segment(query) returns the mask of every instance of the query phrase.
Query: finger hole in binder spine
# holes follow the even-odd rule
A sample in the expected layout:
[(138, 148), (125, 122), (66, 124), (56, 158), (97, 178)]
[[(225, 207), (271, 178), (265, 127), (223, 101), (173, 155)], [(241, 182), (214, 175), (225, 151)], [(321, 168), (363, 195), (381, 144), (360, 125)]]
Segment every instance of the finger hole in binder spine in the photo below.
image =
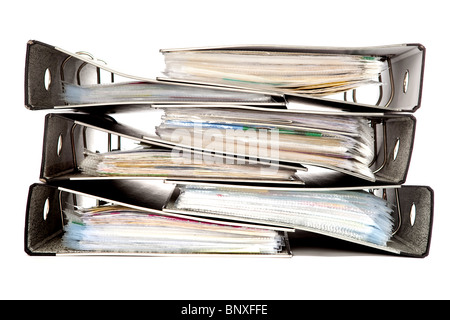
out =
[(416, 207), (414, 201), (411, 206), (409, 217), (410, 217), (410, 223), (412, 227), (414, 226), (416, 217)]
[(63, 143), (63, 137), (61, 133), (58, 137), (57, 146), (57, 148), (56, 153), (58, 157), (62, 155), (61, 154)]
[(393, 160), (394, 162), (397, 158), (400, 145), (400, 139), (401, 138), (397, 137), (395, 145), (393, 151)]
[(51, 72), (49, 68), (47, 68), (44, 75), (44, 85), (46, 90), (49, 91), (51, 83), (52, 83), (52, 76)]
[(409, 82), (409, 70), (406, 70), (404, 75), (403, 84), (403, 93), (405, 93), (406, 94), (408, 90)]
[(49, 213), (50, 207), (49, 202), (49, 198), (47, 198), (44, 203), (43, 210), (43, 217), (44, 221), (47, 220), (48, 215)]

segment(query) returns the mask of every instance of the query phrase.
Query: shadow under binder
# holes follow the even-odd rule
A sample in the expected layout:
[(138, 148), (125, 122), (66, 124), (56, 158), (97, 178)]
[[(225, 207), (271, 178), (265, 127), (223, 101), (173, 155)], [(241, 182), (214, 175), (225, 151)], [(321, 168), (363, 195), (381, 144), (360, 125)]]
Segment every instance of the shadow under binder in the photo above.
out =
[[(55, 186), (37, 183), (30, 186), (26, 211), (25, 234), (25, 251), (30, 255), (91, 254), (103, 255), (108, 253), (102, 252), (80, 252), (63, 247), (61, 238), (63, 233), (64, 218), (61, 212), (62, 208), (62, 201), (73, 203), (77, 199), (76, 195), (86, 196), (100, 203), (111, 202), (145, 210), (156, 213), (171, 214), (162, 211), (176, 196), (177, 189), (175, 184), (169, 183), (149, 181), (114, 181), (110, 182), (98, 180), (94, 181), (85, 181), (67, 182), (59, 186)], [(350, 240), (338, 238), (321, 233), (303, 230), (279, 229), (287, 235), (286, 251), (276, 256), (303, 255), (313, 249), (339, 248), (338, 255), (342, 250), (410, 257), (423, 258), (429, 255), (432, 231), (434, 204), (434, 192), (429, 186), (389, 186), (380, 187), (328, 188), (342, 190), (369, 190), (383, 197), (394, 204), (393, 218), (395, 227), (394, 234), (386, 247), (375, 246)], [(219, 219), (209, 219), (216, 222), (229, 223)], [(118, 252), (117, 254), (132, 254)], [(330, 241), (323, 242), (324, 238)]]
[[(69, 184), (65, 187), (37, 183), (30, 186), (26, 212), (24, 247), (26, 253), (32, 256), (41, 255), (45, 256), (64, 255), (111, 255), (128, 256), (132, 255), (143, 256), (209, 256), (232, 257), (236, 256), (255, 257), (292, 257), (286, 232), (293, 230), (286, 228), (276, 228), (268, 226), (256, 226), (243, 223), (232, 223), (210, 219), (195, 218), (179, 215), (166, 213), (161, 210), (164, 204), (173, 192), (173, 186), (158, 182), (147, 181), (145, 186), (141, 185), (142, 181), (116, 181), (110, 182), (98, 181), (78, 182)], [(122, 251), (86, 251), (73, 249), (65, 247), (62, 240), (64, 232), (64, 226), (67, 222), (63, 212), (66, 207), (82, 205), (87, 203), (98, 205), (110, 203), (153, 214), (227, 226), (251, 227), (274, 230), (281, 234), (285, 239), (284, 245), (281, 251), (277, 253), (265, 254), (241, 253), (195, 253), (189, 254), (152, 252), (151, 250), (142, 252)]]
[[(84, 157), (84, 151), (90, 140), (99, 145), (106, 151), (111, 151), (112, 148), (121, 149), (121, 139), (127, 138), (165, 148), (179, 148), (183, 151), (183, 147), (171, 144), (164, 141), (148, 140), (148, 134), (118, 123), (112, 117), (97, 116), (78, 113), (70, 113), (68, 114), (47, 114), (45, 120), (43, 150), (41, 166), (40, 180), (47, 182), (58, 181), (68, 179), (88, 179), (93, 178), (81, 173), (78, 167), (80, 162)], [(376, 155), (371, 166), (376, 178), (375, 184), (401, 184), (405, 182), (409, 166), (413, 148), (416, 121), (413, 115), (395, 114), (384, 114), (386, 115), (370, 116), (376, 139), (374, 154)], [(293, 183), (300, 186), (304, 185), (310, 187), (367, 185), (366, 180), (329, 168), (321, 168), (317, 172), (308, 171), (304, 164), (280, 161), (279, 166), (296, 170), (299, 180), (285, 181), (281, 182), (265, 180), (252, 182), (269, 183)], [(87, 128), (93, 131), (103, 132), (109, 137), (99, 142), (85, 133)], [(221, 179), (213, 179), (211, 180), (227, 182), (232, 180), (225, 177)], [(118, 142), (113, 148), (112, 144), (116, 138)], [(263, 160), (263, 164), (268, 162)]]
[[(185, 101), (174, 101), (169, 99), (166, 101), (149, 99), (144, 101), (134, 101), (113, 103), (67, 104), (63, 97), (64, 83), (69, 83), (79, 85), (108, 84), (136, 81), (151, 84), (162, 84), (157, 80), (130, 75), (111, 69), (101, 60), (96, 59), (90, 54), (86, 52), (71, 53), (60, 48), (37, 41), (31, 39), (27, 44), (25, 68), (25, 106), (31, 110), (54, 109), (72, 109), (103, 113), (126, 111), (145, 108), (150, 105), (173, 104), (185, 105), (206, 103), (211, 104), (221, 104), (225, 102)], [(285, 99), (280, 93), (264, 92), (260, 90), (244, 89), (220, 88), (213, 86), (200, 85), (193, 83), (189, 84), (171, 83), (174, 88), (184, 88), (188, 87), (217, 90), (222, 90), (228, 92), (239, 92), (258, 93), (271, 96), (271, 101), (265, 102), (258, 102), (254, 101), (240, 102), (227, 101), (227, 105), (240, 104), (259, 106), (269, 106), (275, 108), (283, 108), (287, 104)]]
[[(426, 49), (422, 44), (412, 43), (405, 44), (365, 47), (321, 47), (286, 45), (229, 45), (209, 47), (165, 49), (160, 50), (163, 54), (167, 52), (194, 50), (199, 51), (229, 50), (238, 51), (259, 51), (318, 54), (331, 54), (377, 56), (386, 61), (388, 69), (379, 76), (380, 85), (377, 99), (370, 103), (358, 101), (360, 90), (355, 89), (344, 92), (342, 98), (337, 99), (325, 97), (316, 97), (304, 94), (298, 94), (284, 90), (277, 90), (285, 96), (287, 102), (299, 102), (303, 104), (316, 106), (329, 107), (348, 110), (363, 110), (367, 111), (374, 110), (414, 112), (421, 106), (423, 81), (424, 76)], [(182, 79), (158, 77), (158, 80), (170, 82), (193, 83), (188, 79)], [(239, 88), (239, 86), (208, 82), (208, 85)]]

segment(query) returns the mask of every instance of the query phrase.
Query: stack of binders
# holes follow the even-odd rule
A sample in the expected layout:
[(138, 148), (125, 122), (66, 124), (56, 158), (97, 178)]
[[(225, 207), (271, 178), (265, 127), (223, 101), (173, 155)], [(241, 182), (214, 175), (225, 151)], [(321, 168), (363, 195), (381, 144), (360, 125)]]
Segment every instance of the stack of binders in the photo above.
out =
[(429, 254), (433, 215), (433, 191), (429, 186), (404, 186), (413, 149), (416, 121), (413, 113), (420, 107), (426, 49), (420, 44), (357, 48), (274, 46), (238, 46), (161, 50), (165, 60), (164, 76), (151, 79), (137, 77), (112, 70), (101, 61), (84, 52), (74, 53), (37, 41), (28, 41), (25, 70), (25, 105), (29, 110), (46, 110), (40, 182), (30, 186), (25, 224), (25, 251), (31, 255), (201, 255), (277, 257), (289, 257), (316, 238), (329, 240), (377, 253), (424, 258)]

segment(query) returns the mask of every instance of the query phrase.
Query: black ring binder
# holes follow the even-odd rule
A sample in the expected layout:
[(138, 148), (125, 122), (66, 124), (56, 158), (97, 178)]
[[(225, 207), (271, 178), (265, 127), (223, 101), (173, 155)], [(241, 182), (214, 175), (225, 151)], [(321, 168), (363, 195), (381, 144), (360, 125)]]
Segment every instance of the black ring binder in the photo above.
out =
[[(25, 249), (28, 254), (35, 255), (81, 254), (79, 252), (66, 249), (61, 244), (63, 218), (61, 213), (63, 201), (73, 202), (86, 196), (101, 201), (109, 201), (159, 212), (164, 211), (164, 214), (176, 214), (170, 210), (166, 210), (176, 197), (177, 182), (159, 183), (128, 181), (114, 181), (114, 188), (108, 187), (111, 182), (101, 181), (78, 181), (74, 183), (66, 183), (59, 186), (44, 184), (33, 184), (30, 188), (26, 214)], [(431, 188), (423, 186), (388, 186), (384, 187), (371, 187), (371, 192), (382, 192), (388, 201), (395, 204), (394, 220), (397, 227), (392, 239), (386, 248), (354, 242), (383, 253), (409, 257), (423, 258), (429, 254), (433, 214), (434, 193)], [(293, 255), (300, 254), (305, 247), (295, 241), (299, 237), (306, 236), (301, 232), (309, 231), (300, 229), (294, 231), (286, 229), (288, 241), (286, 250), (291, 250)], [(48, 219), (44, 220), (42, 214), (44, 203), (48, 198), (51, 204)], [(416, 208), (416, 220), (413, 226), (409, 221), (409, 209), (413, 204)], [(364, 188), (352, 187), (354, 188), (328, 188), (325, 190), (356, 190)], [(159, 197), (155, 203), (147, 196), (149, 192)], [(133, 191), (133, 196), (120, 194), (131, 187)], [(85, 252), (85, 254), (102, 254), (102, 252)], [(288, 251), (279, 256), (291, 256)], [(118, 255), (131, 254), (126, 252), (117, 252)], [(63, 193), (66, 200), (62, 200), (61, 195)], [(303, 190), (295, 188), (299, 193)], [(314, 237), (309, 240), (314, 241)]]

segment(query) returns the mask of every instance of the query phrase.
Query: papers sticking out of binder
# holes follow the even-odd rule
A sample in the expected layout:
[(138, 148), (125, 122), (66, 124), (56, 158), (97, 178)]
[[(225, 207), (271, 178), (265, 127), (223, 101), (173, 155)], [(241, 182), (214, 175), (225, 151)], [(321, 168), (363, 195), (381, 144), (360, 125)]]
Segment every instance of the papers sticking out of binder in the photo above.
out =
[(280, 93), (270, 93), (252, 89), (221, 88), (207, 85), (172, 83), (163, 83), (154, 79), (130, 75), (109, 68), (103, 60), (97, 59), (91, 54), (84, 52), (73, 53), (38, 41), (29, 41), (27, 46), (25, 88), (25, 106), (32, 110), (45, 109), (79, 109), (85, 107), (102, 107), (102, 111), (111, 112), (125, 111), (138, 108), (142, 109), (151, 104), (198, 104), (202, 103), (219, 104), (243, 104), (259, 106), (271, 106), (275, 108), (284, 107), (286, 103), (285, 99)]
[(165, 60), (165, 68), (164, 73), (167, 78), (158, 78), (162, 80), (215, 84), (221, 86), (255, 88), (278, 91), (286, 95), (288, 101), (295, 97), (313, 99), (316, 104), (338, 106), (331, 101), (338, 101), (348, 107), (359, 106), (374, 108), (384, 108), (392, 110), (413, 111), (420, 106), (425, 56), (425, 47), (419, 44), (405, 44), (376, 47), (350, 48), (252, 45), (207, 47), (161, 50)]

